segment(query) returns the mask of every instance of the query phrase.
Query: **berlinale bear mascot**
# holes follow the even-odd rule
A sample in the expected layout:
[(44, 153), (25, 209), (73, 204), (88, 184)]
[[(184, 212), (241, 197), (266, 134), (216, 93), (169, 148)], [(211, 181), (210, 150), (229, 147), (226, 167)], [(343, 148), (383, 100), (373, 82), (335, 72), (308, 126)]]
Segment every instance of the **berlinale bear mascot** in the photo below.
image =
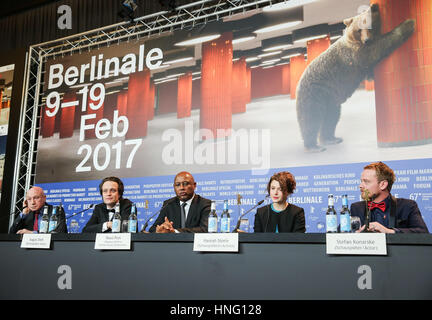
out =
[(344, 20), (345, 28), (344, 35), (319, 56), (311, 62), (302, 75), (297, 88), (297, 99), (296, 104), (298, 120), (306, 152), (320, 152), (326, 150), (322, 145), (342, 143), (342, 138), (335, 137), (335, 129), (340, 117), (341, 106), (353, 93), (364, 79), (373, 74), (373, 69), (379, 62), (407, 40), (414, 30), (414, 20), (406, 20), (394, 29), (386, 34), (380, 34), (380, 20), (378, 4), (372, 4), (370, 8), (360, 15)]

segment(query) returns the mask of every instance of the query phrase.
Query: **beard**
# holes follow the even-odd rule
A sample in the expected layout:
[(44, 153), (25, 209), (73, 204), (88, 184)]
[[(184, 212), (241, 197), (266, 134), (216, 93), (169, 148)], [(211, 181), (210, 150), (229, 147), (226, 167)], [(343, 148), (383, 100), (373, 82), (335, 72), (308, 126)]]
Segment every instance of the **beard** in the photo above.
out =
[[(365, 189), (362, 191), (361, 192), (361, 198), (366, 201), (372, 201), (376, 199), (379, 195), (380, 194), (375, 193), (371, 193), (369, 190)], [(368, 195), (366, 194), (368, 191)]]

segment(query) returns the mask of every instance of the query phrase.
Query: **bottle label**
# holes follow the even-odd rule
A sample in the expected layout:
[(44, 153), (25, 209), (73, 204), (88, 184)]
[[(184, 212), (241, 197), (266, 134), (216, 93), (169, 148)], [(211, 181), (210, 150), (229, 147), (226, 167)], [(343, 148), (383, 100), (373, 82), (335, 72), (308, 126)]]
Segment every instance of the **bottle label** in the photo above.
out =
[(222, 218), (221, 221), (221, 232), (225, 232), (226, 233), (230, 232), (230, 218)]
[(337, 232), (337, 216), (335, 215), (326, 215), (326, 222), (327, 232)]
[(119, 219), (113, 219), (112, 224), (112, 232), (118, 232), (116, 233), (120, 232), (121, 220)]
[(347, 197), (342, 197), (342, 205), (344, 206), (348, 206), (348, 201)]
[(341, 232), (351, 232), (350, 214), (343, 214), (341, 215), (340, 216), (340, 224)]
[(135, 220), (129, 220), (128, 228), (128, 232), (131, 233), (136, 233), (137, 231), (137, 221)]
[(40, 224), (39, 233), (47, 233), (48, 229), (48, 221), (42, 220)]
[(328, 198), (328, 206), (334, 206), (334, 198)]
[(51, 232), (55, 230), (57, 226), (57, 221), (50, 221), (49, 224), (49, 228), (48, 232)]
[(209, 217), (208, 220), (208, 232), (215, 232), (213, 233), (217, 232), (217, 218), (215, 217)]

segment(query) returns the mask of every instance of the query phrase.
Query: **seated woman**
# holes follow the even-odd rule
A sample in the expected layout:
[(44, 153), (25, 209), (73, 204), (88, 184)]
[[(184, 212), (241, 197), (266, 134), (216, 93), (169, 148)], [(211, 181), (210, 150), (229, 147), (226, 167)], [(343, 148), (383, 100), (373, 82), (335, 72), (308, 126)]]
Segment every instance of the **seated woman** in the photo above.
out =
[(275, 233), (286, 232), (300, 232), (304, 233), (306, 231), (305, 224), (305, 217), (303, 208), (294, 205), (287, 202), (288, 196), (292, 194), (296, 187), (296, 182), (294, 176), (288, 172), (280, 172), (275, 174), (271, 177), (267, 187), (267, 190), (272, 200), (272, 204), (259, 208), (255, 216), (254, 227), (254, 232), (271, 232)]

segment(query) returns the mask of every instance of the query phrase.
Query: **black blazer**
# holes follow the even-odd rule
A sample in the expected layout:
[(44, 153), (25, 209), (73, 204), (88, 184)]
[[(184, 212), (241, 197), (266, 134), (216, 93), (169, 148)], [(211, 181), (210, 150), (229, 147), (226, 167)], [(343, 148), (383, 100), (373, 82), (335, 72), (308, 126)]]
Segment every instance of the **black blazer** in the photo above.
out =
[[(292, 204), (289, 204), (285, 210), (279, 213), (280, 217), (280, 223), (278, 226), (278, 232), (299, 232), (303, 233), (306, 232), (305, 222), (305, 218), (304, 209), (299, 207)], [(263, 207), (258, 208), (255, 215), (254, 226), (254, 232), (275, 232), (277, 220), (272, 213), (271, 204)]]
[[(102, 232), (102, 228), (104, 223), (109, 221), (109, 213), (105, 203), (101, 203), (96, 205), (94, 209), (91, 217), (82, 231), (84, 233), (98, 233)], [(130, 200), (121, 198), (119, 202), (120, 202), (120, 210), (121, 220), (127, 220), (131, 212), (132, 203)], [(109, 229), (104, 232), (110, 232), (113, 230)]]
[[(15, 219), (11, 227), (10, 228), (9, 233), (15, 233), (22, 229), (26, 229), (32, 231), (33, 231), (34, 220), (35, 216), (35, 212), (31, 211), (22, 218), (18, 215)], [(58, 211), (58, 223), (56, 228), (52, 233), (67, 233), (67, 229), (65, 213), (62, 206), (59, 213)], [(51, 217), (53, 206), (47, 203), (45, 203), (48, 207), (48, 216)], [(43, 207), (40, 209), (39, 222), (42, 217), (43, 211)]]
[(208, 218), (211, 206), (211, 200), (202, 197), (197, 194), (195, 194), (188, 212), (187, 218), (185, 222), (185, 228), (181, 228), (181, 211), (179, 198), (175, 197), (164, 201), (163, 205), (169, 203), (160, 213), (157, 219), (149, 230), (149, 232), (156, 232), (156, 226), (164, 223), (166, 217), (173, 222), (173, 227), (180, 232), (199, 233), (208, 232)]
[[(393, 228), (396, 232), (407, 233), (428, 233), (428, 229), (422, 217), (416, 202), (409, 199), (391, 197), (390, 198), (390, 209), (389, 224), (388, 228)], [(366, 213), (366, 201), (351, 203), (351, 216), (360, 216), (361, 224), (364, 225)]]

